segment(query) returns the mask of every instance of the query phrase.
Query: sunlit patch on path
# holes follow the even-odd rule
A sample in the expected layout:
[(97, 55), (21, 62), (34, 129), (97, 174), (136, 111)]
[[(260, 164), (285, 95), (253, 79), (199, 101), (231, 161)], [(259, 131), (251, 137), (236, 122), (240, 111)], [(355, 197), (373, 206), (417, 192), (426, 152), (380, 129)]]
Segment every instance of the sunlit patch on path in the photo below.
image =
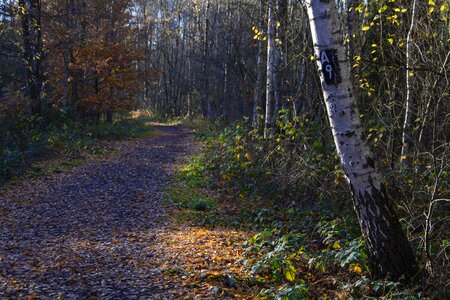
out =
[(226, 229), (207, 229), (199, 227), (183, 227), (176, 230), (162, 231), (157, 237), (156, 252), (165, 254), (161, 268), (167, 282), (181, 282), (182, 286), (189, 288), (188, 298), (213, 299), (228, 297), (237, 298), (244, 298), (251, 294), (251, 288), (246, 283), (244, 277), (245, 273), (242, 244), (250, 236), (249, 232)]

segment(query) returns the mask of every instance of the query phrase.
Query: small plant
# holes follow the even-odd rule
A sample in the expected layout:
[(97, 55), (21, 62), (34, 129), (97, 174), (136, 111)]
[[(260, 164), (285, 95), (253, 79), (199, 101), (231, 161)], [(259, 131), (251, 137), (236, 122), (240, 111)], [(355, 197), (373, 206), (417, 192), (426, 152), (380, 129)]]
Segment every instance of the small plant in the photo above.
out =
[(177, 175), (178, 179), (186, 182), (189, 186), (194, 187), (203, 188), (207, 187), (210, 183), (210, 181), (206, 174), (205, 167), (201, 157), (194, 157), (190, 163), (182, 167), (179, 171)]

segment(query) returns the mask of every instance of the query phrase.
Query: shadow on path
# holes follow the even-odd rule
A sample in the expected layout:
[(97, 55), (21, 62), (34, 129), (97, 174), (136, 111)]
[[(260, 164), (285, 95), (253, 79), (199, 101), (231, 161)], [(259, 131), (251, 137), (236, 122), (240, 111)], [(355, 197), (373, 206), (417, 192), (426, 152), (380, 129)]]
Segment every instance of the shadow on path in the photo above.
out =
[(0, 192), (0, 208), (7, 213), (0, 214), (0, 297), (20, 298), (29, 296), (48, 299), (58, 297), (73, 299), (97, 298), (106, 299), (170, 299), (175, 298), (171, 291), (179, 288), (162, 281), (159, 267), (158, 254), (151, 251), (155, 236), (165, 228), (163, 207), (161, 203), (163, 190), (170, 181), (175, 167), (185, 156), (191, 153), (195, 147), (191, 140), (189, 132), (179, 127), (156, 125), (161, 134), (150, 139), (118, 142), (119, 153), (104, 160), (88, 162), (63, 174), (54, 174), (48, 178), (26, 181), (19, 186), (10, 187)]

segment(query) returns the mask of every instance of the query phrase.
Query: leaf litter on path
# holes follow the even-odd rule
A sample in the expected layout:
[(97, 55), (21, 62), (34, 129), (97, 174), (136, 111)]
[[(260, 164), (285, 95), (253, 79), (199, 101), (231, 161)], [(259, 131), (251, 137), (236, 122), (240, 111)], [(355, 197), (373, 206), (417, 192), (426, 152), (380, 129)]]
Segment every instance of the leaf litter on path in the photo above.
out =
[[(164, 189), (171, 180), (175, 168), (182, 159), (196, 149), (188, 132), (178, 126), (158, 126), (162, 134), (154, 138), (117, 142), (117, 150), (113, 156), (97, 161), (91, 161), (67, 171), (36, 179), (28, 179), (17, 185), (11, 185), (0, 192), (0, 294), (1, 298), (76, 299), (178, 299), (182, 297), (195, 297), (191, 287), (185, 286), (182, 280), (167, 281), (165, 265), (173, 264), (176, 254), (168, 258), (163, 244), (158, 244), (163, 236), (171, 234), (180, 238), (178, 245), (184, 245), (183, 236), (172, 228), (165, 217), (166, 211), (161, 200)], [(216, 260), (224, 254), (218, 253), (207, 258)]]

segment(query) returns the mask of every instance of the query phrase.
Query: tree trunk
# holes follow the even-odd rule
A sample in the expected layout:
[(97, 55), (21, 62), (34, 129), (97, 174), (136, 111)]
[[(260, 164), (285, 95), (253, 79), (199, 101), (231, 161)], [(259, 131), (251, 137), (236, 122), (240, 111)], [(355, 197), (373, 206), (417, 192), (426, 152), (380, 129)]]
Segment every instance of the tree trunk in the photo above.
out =
[(410, 281), (417, 273), (418, 268), (411, 248), (391, 205), (390, 200), (380, 174), (375, 167), (373, 155), (370, 150), (361, 127), (360, 117), (351, 82), (350, 65), (343, 42), (334, 1), (314, 0), (306, 1), (313, 40), (316, 60), (318, 65), (324, 98), (335, 143), (342, 165), (353, 194), (353, 203), (367, 248), (373, 272), (377, 277), (385, 277), (395, 280)]
[(264, 138), (267, 139), (271, 129), (272, 123), (272, 107), (274, 87), (274, 70), (275, 48), (275, 26), (274, 3), (275, 0), (269, 0), (268, 13), (268, 28), (267, 39), (268, 43), (267, 48), (267, 70), (266, 93), (266, 100), (265, 119), (264, 134)]
[(413, 110), (412, 87), (411, 81), (413, 74), (411, 67), (412, 45), (412, 34), (415, 26), (416, 18), (416, 0), (414, 0), (412, 4), (412, 11), (411, 22), (406, 41), (406, 90), (405, 113), (402, 136), (401, 163), (411, 166), (413, 158), (413, 128)]
[(359, 6), (360, 0), (348, 0), (346, 10), (347, 8), (347, 37), (349, 40), (348, 52), (351, 59), (356, 55), (358, 54), (354, 52), (354, 50), (355, 46), (354, 41), (355, 40), (353, 36), (356, 32), (357, 28), (356, 27), (358, 24), (357, 20), (358, 16), (358, 13), (356, 9)]
[(106, 113), (106, 122), (110, 124), (114, 123), (113, 122), (113, 112), (110, 110), (109, 109)]
[(209, 81), (207, 72), (208, 70), (209, 46), (209, 18), (210, 4), (209, 0), (206, 0), (205, 7), (205, 19), (204, 23), (203, 42), (203, 59), (202, 63), (203, 81), (202, 105), (203, 116), (206, 116), (208, 120), (212, 120), (212, 109), (209, 97)]
[[(263, 48), (263, 44), (259, 37), (257, 38), (258, 47), (257, 62), (256, 66), (257, 70), (256, 69), (257, 74), (255, 87), (254, 94), (253, 104), (252, 121), (254, 128), (259, 128), (260, 122), (260, 113), (261, 109), (260, 105), (262, 76), (262, 60)], [(260, 7), (259, 20), (262, 20), (263, 16), (263, 4), (262, 0), (260, 0)], [(260, 30), (260, 28), (257, 29)]]
[(37, 114), (41, 113), (43, 83), (42, 60), (42, 46), (41, 23), (41, 8), (39, 0), (20, 0), (19, 5), (22, 17), (23, 54), (26, 70), (26, 96), (28, 96), (30, 101), (30, 114)]
[(273, 90), (274, 108), (273, 113), (275, 116), (277, 115), (281, 105), (280, 102), (280, 76), (279, 68), (280, 70), (281, 52), (281, 47), (280, 43), (281, 39), (280, 30), (280, 24), (281, 22), (279, 12), (279, 0), (274, 0), (273, 6), (273, 10), (277, 12), (276, 17), (274, 16), (273, 26), (274, 26), (275, 35), (273, 57), (273, 72), (272, 77)]

